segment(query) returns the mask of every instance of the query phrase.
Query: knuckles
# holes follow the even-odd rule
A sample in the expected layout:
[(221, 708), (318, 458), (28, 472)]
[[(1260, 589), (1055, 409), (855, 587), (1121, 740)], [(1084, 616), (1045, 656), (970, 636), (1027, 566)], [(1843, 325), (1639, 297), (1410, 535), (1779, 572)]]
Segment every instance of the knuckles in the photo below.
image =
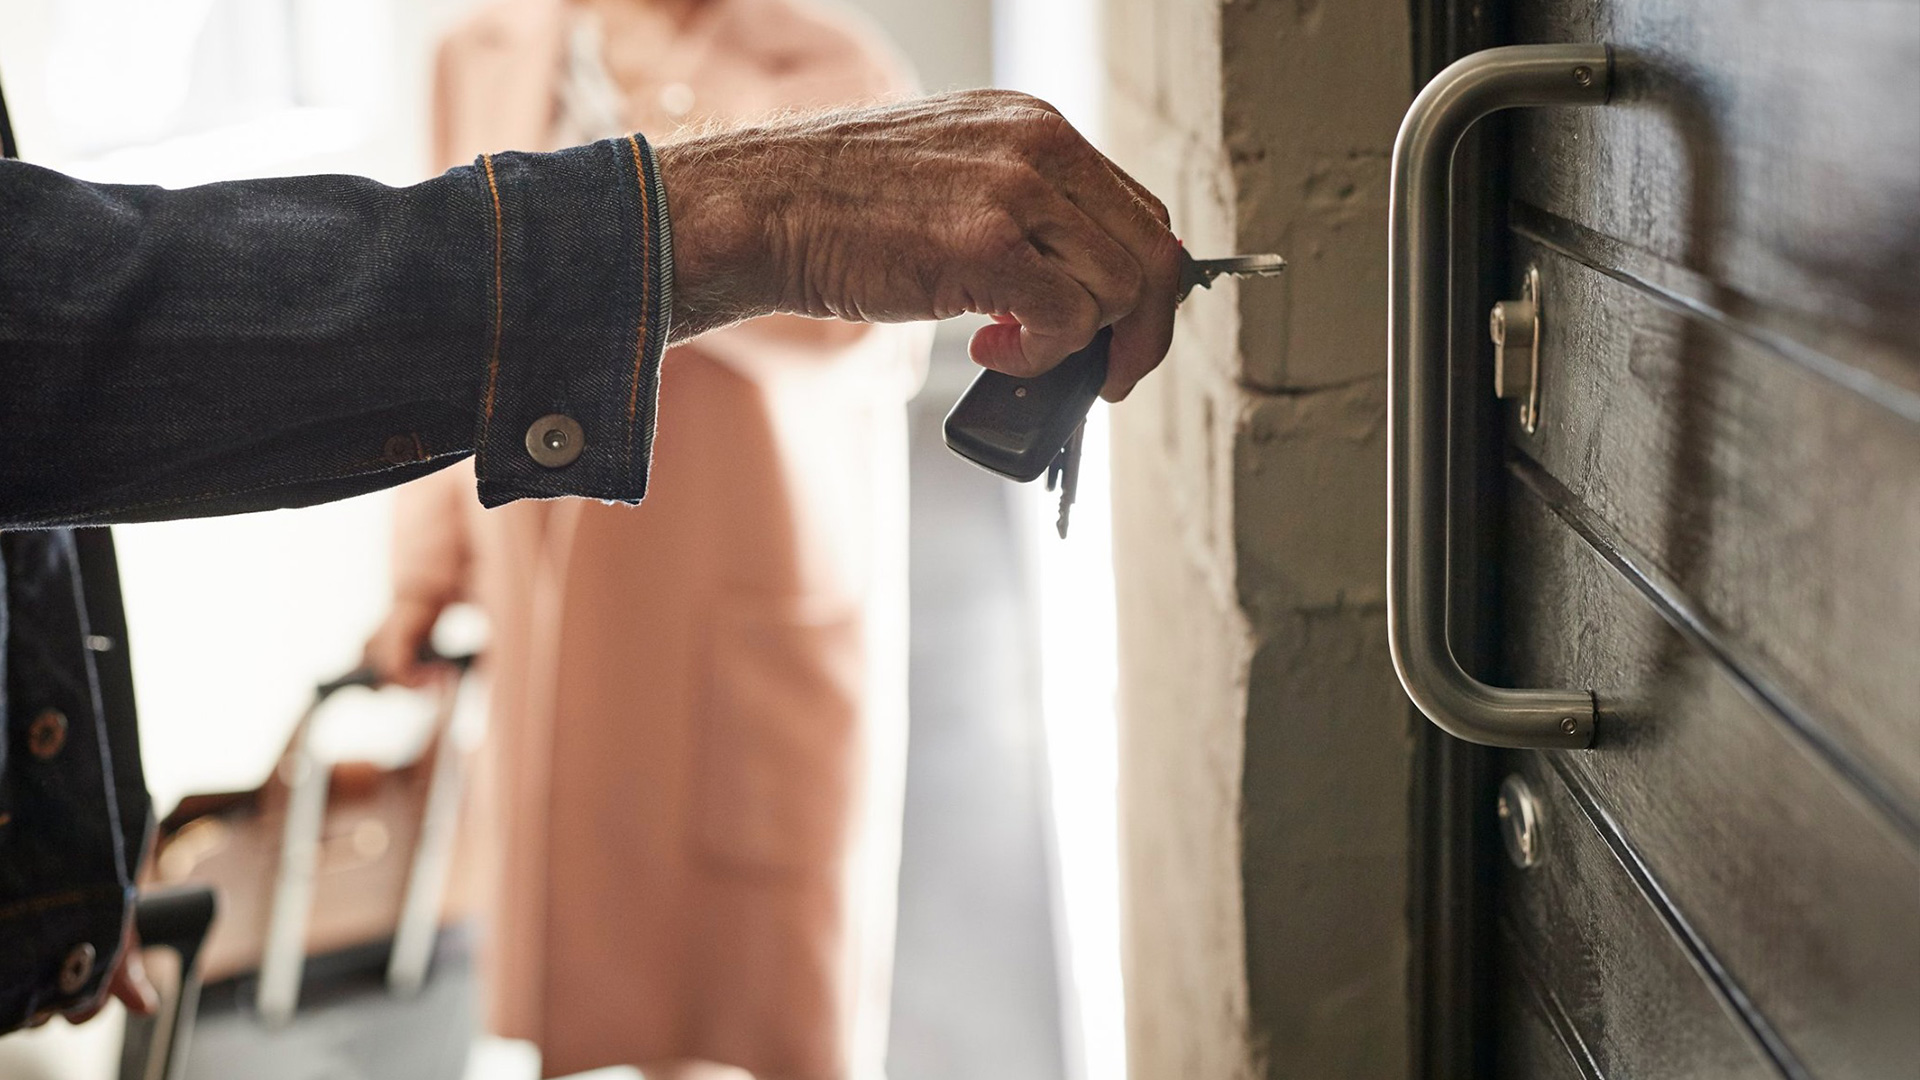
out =
[(996, 163), (985, 169), (973, 188), (977, 196), (984, 199), (997, 215), (1006, 218), (1011, 225), (1055, 197), (1055, 189), (1030, 162), (1017, 158)]
[(1021, 91), (1001, 88), (984, 88), (959, 91), (950, 96), (970, 104), (999, 109), (1020, 109), (1060, 115), (1058, 109), (1045, 100)]
[(1022, 145), (1034, 156), (1052, 156), (1072, 153), (1087, 145), (1068, 121), (1057, 112), (1033, 110), (1024, 114), (1020, 127)]
[(1003, 273), (1016, 272), (1024, 268), (1030, 247), (1026, 232), (1002, 206), (993, 206), (976, 216), (973, 225), (964, 231), (968, 238), (961, 247), (976, 265)]
[(1149, 192), (1143, 191), (1139, 197), (1147, 212), (1164, 228), (1170, 229), (1171, 221), (1169, 212), (1163, 201), (1158, 197)]

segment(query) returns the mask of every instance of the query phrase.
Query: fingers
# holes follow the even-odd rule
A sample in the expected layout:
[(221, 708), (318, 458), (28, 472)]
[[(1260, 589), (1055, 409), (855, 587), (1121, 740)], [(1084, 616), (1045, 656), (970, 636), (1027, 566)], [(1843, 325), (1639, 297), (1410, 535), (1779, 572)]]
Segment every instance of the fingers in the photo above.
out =
[(1093, 298), (1100, 311), (1099, 324), (1105, 326), (1127, 316), (1140, 304), (1145, 277), (1135, 256), (1070, 201), (1062, 199), (1047, 208), (1051, 212), (1032, 227), (1033, 243), (1042, 256), (1052, 260)]
[(1136, 214), (1131, 218), (1143, 232), (1135, 257), (1139, 259), (1142, 274), (1141, 301), (1130, 315), (1116, 322), (1109, 362), (1109, 376), (1101, 395), (1113, 403), (1124, 399), (1137, 382), (1162, 362), (1171, 344), (1181, 276), (1181, 246), (1170, 228), (1170, 217), (1163, 203), (1143, 186), (1096, 151), (1108, 171), (1135, 199), (1135, 209), (1155, 224), (1148, 227)]
[(1037, 143), (1036, 166), (1079, 213), (1071, 216), (1055, 209), (1053, 222), (1034, 230), (1047, 250), (1100, 301), (1104, 323), (1113, 325), (1108, 379), (1102, 393), (1110, 401), (1120, 400), (1163, 359), (1170, 345), (1179, 278), (1179, 246), (1169, 227), (1165, 205), (1086, 142), (1064, 119), (1055, 117), (1052, 132)]
[(1100, 393), (1109, 402), (1124, 400), (1137, 382), (1155, 369), (1167, 354), (1172, 342), (1178, 278), (1177, 262), (1157, 257), (1146, 270), (1141, 302), (1130, 314), (1114, 322), (1107, 380)]
[(1044, 372), (1087, 344), (1104, 323), (1100, 301), (1067, 272), (1057, 257), (1050, 258), (1028, 243), (1021, 243), (1007, 261), (1004, 270), (988, 288), (998, 298), (991, 309), (1012, 317), (1013, 322), (997, 321), (976, 331), (970, 342), (969, 353), (977, 364), (1017, 376), (1028, 377)]
[(1164, 204), (1083, 141), (1080, 153), (1060, 166), (1063, 193), (1125, 251), (1140, 275), (1136, 302), (1112, 322), (1114, 333), (1109, 359), (1109, 377), (1101, 394), (1109, 401), (1121, 401), (1138, 381), (1160, 363), (1170, 346), (1179, 280), (1179, 244), (1170, 229)]
[[(878, 321), (949, 317), (970, 310), (1014, 319), (980, 329), (969, 348), (977, 362), (1017, 376), (1037, 375), (1084, 346), (1103, 325), (1114, 329), (1106, 397), (1117, 400), (1161, 360), (1170, 342), (1179, 253), (1161, 203), (1097, 152), (1057, 111), (1043, 101), (1010, 91), (974, 91), (863, 110), (824, 114), (740, 133), (705, 135), (661, 149), (661, 170), (675, 199), (676, 326), (705, 330), (747, 315), (777, 311)], [(415, 668), (402, 647), (389, 642), (372, 659), (402, 679)], [(728, 284), (745, 274), (751, 288)]]

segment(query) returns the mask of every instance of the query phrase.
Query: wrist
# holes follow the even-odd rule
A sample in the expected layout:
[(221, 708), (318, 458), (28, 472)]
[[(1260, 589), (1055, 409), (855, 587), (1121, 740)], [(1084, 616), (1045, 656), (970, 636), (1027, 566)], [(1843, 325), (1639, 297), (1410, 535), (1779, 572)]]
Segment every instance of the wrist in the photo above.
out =
[(784, 310), (789, 244), (785, 243), (783, 223), (791, 207), (791, 186), (778, 176), (771, 147), (756, 144), (747, 132), (736, 131), (697, 136), (655, 147), (655, 157), (672, 221), (674, 253), (671, 335), (676, 342), (746, 319)]

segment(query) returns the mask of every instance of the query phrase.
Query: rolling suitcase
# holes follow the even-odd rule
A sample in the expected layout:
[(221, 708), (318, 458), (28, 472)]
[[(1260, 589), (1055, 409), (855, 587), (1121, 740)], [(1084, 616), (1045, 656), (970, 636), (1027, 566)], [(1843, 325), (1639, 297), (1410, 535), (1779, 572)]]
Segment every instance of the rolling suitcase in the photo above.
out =
[[(160, 1015), (134, 1021), (123, 1048), (121, 1080), (316, 1080), (334, 1077), (456, 1077), (472, 1032), (472, 977), (458, 911), (447, 904), (448, 883), (466, 778), (467, 755), (453, 731), (456, 701), (472, 656), (443, 659), (448, 675), (437, 683), (431, 722), (418, 755), (397, 767), (327, 760), (314, 739), (322, 707), (348, 688), (380, 689), (371, 673), (361, 669), (319, 685), (268, 781), (250, 791), (189, 796), (162, 822), (149, 877), (164, 890), (153, 897), (156, 945), (168, 983)], [(206, 896), (208, 926), (191, 950), (172, 947), (188, 917), (186, 895)], [(445, 966), (446, 986), (427, 987), (430, 968)], [(216, 895), (221, 917), (210, 918)]]

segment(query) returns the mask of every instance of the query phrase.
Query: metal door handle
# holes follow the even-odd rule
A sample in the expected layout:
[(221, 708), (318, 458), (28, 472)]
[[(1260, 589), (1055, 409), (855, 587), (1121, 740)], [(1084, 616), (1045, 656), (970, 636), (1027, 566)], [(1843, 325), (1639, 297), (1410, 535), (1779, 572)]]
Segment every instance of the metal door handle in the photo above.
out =
[(1449, 481), (1448, 446), (1449, 240), (1452, 160), (1462, 136), (1475, 121), (1500, 109), (1552, 105), (1600, 105), (1608, 102), (1613, 74), (1611, 51), (1604, 45), (1534, 45), (1494, 48), (1463, 57), (1435, 77), (1415, 99), (1397, 134), (1392, 165), (1390, 215), (1388, 602), (1390, 647), (1396, 670), (1410, 698), (1437, 726), (1470, 743), (1510, 747), (1579, 748), (1592, 744), (1597, 710), (1590, 691), (1500, 688), (1484, 684), (1461, 669), (1447, 638)]

